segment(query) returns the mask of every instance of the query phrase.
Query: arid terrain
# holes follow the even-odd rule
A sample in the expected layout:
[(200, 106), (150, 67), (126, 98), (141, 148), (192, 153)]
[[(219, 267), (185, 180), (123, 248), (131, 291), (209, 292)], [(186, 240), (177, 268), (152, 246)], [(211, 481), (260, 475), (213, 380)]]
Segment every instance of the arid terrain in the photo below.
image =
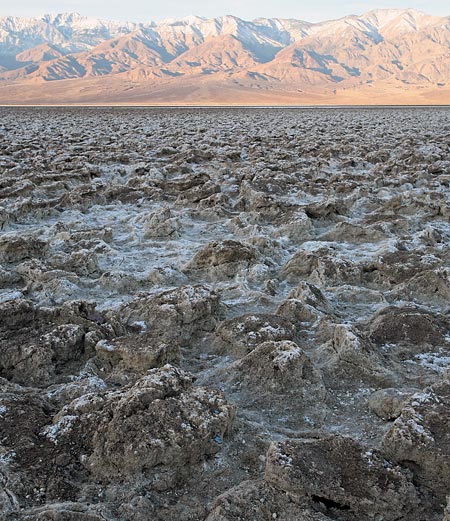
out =
[(450, 16), (435, 16), (413, 9), (377, 9), (358, 16), (350, 14), (340, 19), (313, 23), (304, 20), (277, 18), (259, 18), (249, 21), (230, 15), (209, 19), (197, 16), (148, 22), (119, 22), (85, 17), (75, 12), (31, 18), (0, 17), (0, 104), (9, 105), (99, 105), (291, 105), (450, 105)]
[(450, 225), (450, 110), (445, 108), (373, 109), (277, 109), (1, 108), (0, 113), (0, 517), (1, 521), (450, 521), (450, 467)]

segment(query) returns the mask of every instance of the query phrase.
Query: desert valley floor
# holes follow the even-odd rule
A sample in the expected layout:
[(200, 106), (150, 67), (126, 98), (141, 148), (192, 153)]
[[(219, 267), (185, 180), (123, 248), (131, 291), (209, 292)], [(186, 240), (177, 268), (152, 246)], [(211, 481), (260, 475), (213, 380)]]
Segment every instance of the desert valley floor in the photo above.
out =
[(447, 497), (450, 493), (450, 108), (270, 109), (1, 108), (0, 115), (0, 515), (1, 521), (450, 521)]

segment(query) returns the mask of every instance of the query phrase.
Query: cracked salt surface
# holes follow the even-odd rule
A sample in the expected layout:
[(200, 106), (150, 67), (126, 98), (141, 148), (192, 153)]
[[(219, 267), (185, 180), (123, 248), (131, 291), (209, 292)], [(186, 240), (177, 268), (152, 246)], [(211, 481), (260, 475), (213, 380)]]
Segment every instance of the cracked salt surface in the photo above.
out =
[(405, 363), (417, 363), (425, 368), (430, 369), (438, 373), (444, 374), (450, 367), (450, 356), (446, 356), (444, 352), (441, 351), (436, 353), (422, 353), (415, 355), (414, 360), (406, 360)]
[[(183, 216), (184, 229), (179, 238), (168, 240), (149, 240), (145, 238), (138, 218), (144, 216), (151, 211), (157, 211), (160, 206), (149, 203), (137, 206), (126, 205), (93, 206), (87, 212), (65, 211), (55, 216), (47, 218), (41, 223), (11, 225), (9, 229), (12, 234), (36, 233), (38, 237), (49, 241), (51, 252), (55, 254), (64, 252), (67, 247), (66, 242), (55, 237), (55, 225), (74, 232), (95, 229), (112, 229), (112, 239), (106, 243), (106, 253), (97, 253), (99, 269), (105, 274), (111, 274), (113, 287), (116, 278), (124, 277), (122, 295), (117, 295), (117, 290), (109, 291), (90, 279), (81, 279), (79, 284), (70, 284), (70, 294), (73, 299), (92, 299), (98, 302), (98, 309), (104, 309), (116, 306), (130, 298), (136, 289), (160, 291), (174, 287), (187, 280), (182, 271), (194, 252), (212, 240), (220, 238), (224, 240), (235, 238), (226, 225), (220, 222), (211, 223), (200, 220), (189, 218), (188, 214)], [(151, 276), (159, 270), (163, 280), (158, 284), (151, 282)], [(230, 299), (230, 304), (237, 304), (245, 299), (245, 294), (239, 297)], [(5, 293), (4, 298), (20, 298), (19, 292)], [(40, 303), (44, 305), (51, 303), (44, 295), (39, 295)], [(165, 285), (164, 280), (166, 273), (169, 279)], [(290, 254), (285, 253), (284, 259)], [(246, 288), (251, 291), (250, 286)]]
[[(124, 521), (207, 519), (207, 510), (221, 494), (240, 484), (263, 479), (269, 443), (341, 434), (358, 442), (370, 472), (379, 472), (373, 450), (380, 448), (391, 425), (367, 407), (373, 392), (394, 389), (412, 397), (410, 403), (432, 408), (442, 403), (429, 398), (428, 387), (447, 377), (450, 360), (447, 352), (449, 282), (448, 225), (448, 111), (436, 109), (418, 110), (235, 111), (211, 110), (45, 110), (47, 122), (35, 111), (2, 111), (0, 141), (4, 172), (1, 178), (0, 305), (15, 310), (25, 298), (33, 303), (37, 329), (27, 321), (28, 307), (5, 313), (2, 342), (9, 349), (0, 351), (0, 375), (8, 387), (2, 420), (12, 415), (6, 450), (18, 453), (19, 473), (29, 497), (19, 490), (21, 504), (35, 515), (38, 503), (32, 491), (49, 482), (46, 504), (77, 499), (78, 503), (96, 505), (108, 521), (113, 514)], [(212, 389), (222, 389), (225, 400), (236, 407), (234, 427), (216, 425), (218, 407)], [(176, 304), (143, 299), (128, 321), (123, 304), (144, 295), (156, 296), (169, 289)], [(419, 413), (408, 423), (432, 448), (441, 442), (421, 425), (427, 415)], [(417, 514), (402, 510), (400, 519), (442, 521), (433, 504)], [(20, 424), (16, 405), (22, 392), (29, 393), (29, 426)], [(181, 285), (203, 284), (216, 291), (220, 306), (216, 309), (209, 291), (176, 293)], [(339, 464), (332, 459), (319, 469), (327, 490), (334, 490), (325, 479)], [(222, 247), (210, 248), (212, 241), (238, 241), (235, 257)], [(172, 374), (168, 363), (193, 373), (194, 383)], [(85, 438), (71, 439), (71, 427), (81, 421), (86, 427)], [(91, 300), (97, 308), (81, 307), (82, 320), (71, 300)], [(398, 395), (386, 393), (379, 408), (388, 411)], [(381, 515), (357, 506), (354, 514), (362, 519)], [(64, 462), (60, 482), (48, 462)], [(125, 453), (130, 446), (130, 459), (120, 466), (112, 455)], [(295, 467), (295, 459), (280, 453), (280, 465)], [(270, 511), (282, 518), (283, 505), (278, 497)], [(139, 391), (147, 384), (162, 394), (155, 402), (149, 390)], [(89, 424), (94, 410), (103, 420), (102, 426)], [(134, 387), (125, 404), (119, 404), (119, 394)], [(244, 317), (234, 331), (226, 321)], [(70, 336), (74, 323), (82, 330), (80, 337)], [(91, 478), (93, 460), (102, 478)], [(201, 251), (201, 263), (192, 269), (192, 260)], [(423, 311), (431, 312), (429, 332), (424, 318)], [(343, 499), (330, 494), (329, 500), (341, 505)], [(64, 145), (54, 129), (64, 129)], [(161, 406), (161, 417), (150, 415)], [(171, 455), (162, 458), (155, 447)], [(143, 470), (139, 461), (150, 456)], [(91, 444), (98, 441), (94, 459)], [(112, 467), (101, 466), (110, 457)], [(272, 341), (282, 335), (288, 341)]]

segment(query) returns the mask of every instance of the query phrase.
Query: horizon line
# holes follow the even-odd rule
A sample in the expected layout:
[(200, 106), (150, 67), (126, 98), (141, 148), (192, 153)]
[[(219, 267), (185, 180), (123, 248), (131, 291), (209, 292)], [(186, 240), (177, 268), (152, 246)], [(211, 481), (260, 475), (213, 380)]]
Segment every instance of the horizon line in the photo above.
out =
[(390, 108), (450, 108), (450, 104), (432, 104), (428, 103), (420, 104), (312, 104), (308, 105), (282, 104), (266, 104), (262, 105), (242, 104), (191, 104), (143, 103), (116, 103), (118, 104), (110, 103), (83, 103), (39, 104), (4, 104), (0, 103), (0, 109), (7, 108), (135, 108), (182, 109), (203, 108), (208, 109), (223, 108), (240, 109), (238, 108), (259, 109), (312, 109), (316, 108), (329, 109), (336, 108), (340, 109), (365, 108), (369, 109)]

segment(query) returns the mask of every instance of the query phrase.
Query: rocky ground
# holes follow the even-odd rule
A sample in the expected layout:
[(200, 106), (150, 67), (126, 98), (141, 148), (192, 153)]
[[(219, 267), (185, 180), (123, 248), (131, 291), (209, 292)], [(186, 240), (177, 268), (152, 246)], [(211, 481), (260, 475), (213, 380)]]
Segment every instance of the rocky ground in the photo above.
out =
[(450, 109), (252, 109), (40, 109), (0, 109), (0, 519), (18, 521), (331, 521), (450, 521), (450, 333), (450, 197)]

